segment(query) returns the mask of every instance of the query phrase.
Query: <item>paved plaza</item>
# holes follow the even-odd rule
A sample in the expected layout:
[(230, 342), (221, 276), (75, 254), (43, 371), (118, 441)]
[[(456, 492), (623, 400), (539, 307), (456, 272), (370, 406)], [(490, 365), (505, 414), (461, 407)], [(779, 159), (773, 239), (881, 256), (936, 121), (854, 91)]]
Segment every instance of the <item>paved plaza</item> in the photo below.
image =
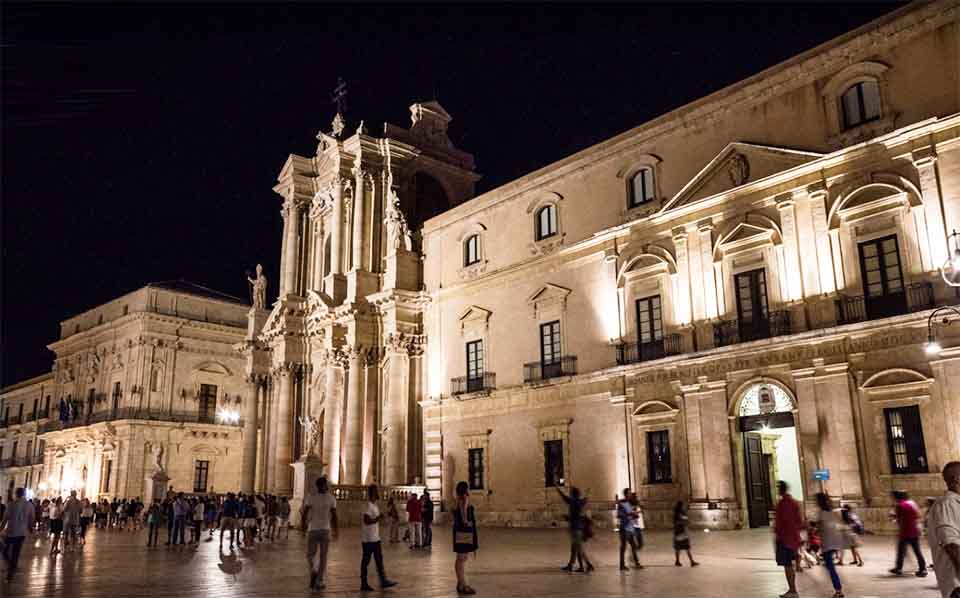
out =
[[(617, 535), (604, 531), (588, 547), (598, 569), (592, 574), (570, 574), (559, 571), (568, 556), (564, 530), (524, 529), (481, 529), (481, 551), (468, 563), (469, 581), (479, 595), (499, 598), (545, 596), (555, 597), (668, 596), (692, 598), (724, 596), (774, 597), (785, 590), (782, 573), (772, 561), (771, 537), (767, 530), (702, 533), (693, 535), (694, 554), (702, 565), (696, 569), (674, 567), (669, 532), (650, 533), (642, 556), (647, 568), (622, 574), (618, 570)], [(0, 582), (0, 596), (94, 598), (161, 596), (172, 598), (236, 598), (248, 596), (309, 596), (304, 555), (305, 539), (294, 530), (289, 539), (221, 555), (216, 541), (204, 541), (199, 548), (170, 548), (163, 545), (147, 549), (145, 532), (134, 533), (91, 530), (85, 550), (49, 558), (47, 542), (34, 538), (24, 550), (19, 573), (12, 583)], [(402, 544), (385, 545), (386, 573), (400, 584), (382, 594), (394, 596), (441, 597), (456, 596), (449, 528), (436, 528), (434, 551), (411, 551)], [(933, 574), (922, 580), (909, 575), (896, 579), (885, 572), (892, 566), (892, 538), (868, 536), (864, 551), (866, 567), (840, 567), (848, 598), (936, 598)], [(332, 548), (327, 589), (316, 596), (357, 596), (359, 548), (358, 529), (348, 527)], [(825, 569), (803, 572), (799, 581), (802, 598), (831, 595)], [(371, 563), (371, 582), (377, 583)]]

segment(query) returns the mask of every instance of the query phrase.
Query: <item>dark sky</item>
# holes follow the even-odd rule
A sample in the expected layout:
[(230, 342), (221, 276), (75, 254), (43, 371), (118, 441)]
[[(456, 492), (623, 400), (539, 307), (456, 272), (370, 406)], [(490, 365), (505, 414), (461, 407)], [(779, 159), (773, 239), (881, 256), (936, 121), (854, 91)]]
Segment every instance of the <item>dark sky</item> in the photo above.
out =
[(409, 125), (408, 104), (435, 94), (454, 118), (450, 135), (459, 147), (475, 154), (482, 178), (478, 191), (490, 189), (743, 78), (897, 8), (896, 4), (741, 5), (729, 4), (625, 7), (332, 7), (313, 5), (139, 5), (134, 7), (48, 4), (21, 6), (5, 3), (2, 10), (2, 311), (0, 384), (7, 385), (48, 370), (53, 358), (45, 345), (58, 338), (60, 321), (152, 281), (185, 278), (239, 296), (247, 296), (243, 271), (262, 261), (275, 296), (281, 237), (280, 198), (270, 190), (288, 153), (313, 155), (318, 129), (328, 130), (333, 113), (329, 94), (340, 75), (348, 82), (348, 130), (362, 118), (373, 133), (382, 132), (382, 122)]

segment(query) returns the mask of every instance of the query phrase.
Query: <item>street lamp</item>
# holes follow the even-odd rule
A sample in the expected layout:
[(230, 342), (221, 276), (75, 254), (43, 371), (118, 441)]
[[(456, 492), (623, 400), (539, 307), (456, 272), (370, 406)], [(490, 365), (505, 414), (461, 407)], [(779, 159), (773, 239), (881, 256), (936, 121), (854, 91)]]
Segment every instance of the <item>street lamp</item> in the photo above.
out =
[(948, 325), (960, 318), (960, 309), (950, 306), (944, 306), (933, 311), (928, 318), (928, 338), (925, 347), (926, 352), (931, 355), (937, 355), (944, 349), (938, 341), (936, 337), (936, 325)]
[(949, 255), (946, 261), (940, 268), (943, 280), (949, 285), (955, 287), (960, 287), (960, 232), (954, 230), (947, 238), (948, 243)]

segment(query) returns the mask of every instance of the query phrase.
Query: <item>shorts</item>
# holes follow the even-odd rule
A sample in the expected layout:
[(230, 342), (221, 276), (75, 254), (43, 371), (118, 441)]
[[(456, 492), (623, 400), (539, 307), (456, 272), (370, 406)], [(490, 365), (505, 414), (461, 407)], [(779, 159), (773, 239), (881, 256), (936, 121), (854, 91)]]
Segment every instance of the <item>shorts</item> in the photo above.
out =
[(55, 533), (61, 533), (63, 530), (63, 521), (60, 519), (50, 519), (50, 532)]
[(778, 542), (776, 544), (776, 562), (778, 566), (786, 567), (793, 566), (797, 556), (797, 550), (785, 546)]
[(237, 522), (236, 518), (232, 517), (227, 517), (225, 516), (221, 518), (220, 530), (235, 530), (237, 527)]

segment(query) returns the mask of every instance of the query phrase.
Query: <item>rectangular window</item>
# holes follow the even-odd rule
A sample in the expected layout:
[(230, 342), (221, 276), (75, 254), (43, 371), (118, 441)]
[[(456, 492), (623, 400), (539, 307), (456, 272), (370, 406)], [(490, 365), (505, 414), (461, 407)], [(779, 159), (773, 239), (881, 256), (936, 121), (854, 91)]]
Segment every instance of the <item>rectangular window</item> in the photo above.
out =
[(50, 395), (48, 395), (45, 400), (44, 415), (44, 417), (49, 417), (50, 413), (50, 409), (51, 399)]
[(203, 461), (199, 460), (195, 462), (195, 468), (193, 489), (194, 493), (204, 493), (207, 491), (207, 487), (209, 471), (209, 461)]
[(34, 399), (32, 415), (32, 419), (36, 421), (38, 414), (39, 403), (39, 399)]
[(95, 389), (91, 388), (88, 390), (87, 407), (87, 414), (88, 416), (92, 414), (95, 402), (96, 395), (95, 393)]
[(464, 246), (464, 265), (467, 266), (477, 263), (480, 259), (479, 254), (479, 235), (474, 234), (468, 238)]
[(160, 372), (159, 368), (153, 368), (151, 375), (150, 390), (154, 392), (160, 391)]
[(668, 430), (662, 430), (660, 431), (652, 431), (647, 433), (648, 475), (648, 484), (672, 483), (672, 475), (669, 438)]
[(201, 421), (212, 422), (216, 414), (217, 385), (201, 384), (199, 396), (199, 416)]
[(740, 341), (745, 342), (770, 336), (768, 313), (767, 292), (765, 278), (765, 272), (763, 268), (737, 274), (734, 278), (738, 317), (737, 327)]
[(563, 440), (545, 440), (544, 443), (545, 487), (563, 486), (565, 483), (564, 460), (563, 455)]
[(637, 206), (655, 199), (654, 190), (653, 171), (649, 168), (643, 168), (634, 175), (631, 180), (631, 207)]
[(33, 458), (33, 442), (34, 441), (31, 440), (27, 441), (26, 449), (26, 452), (25, 456), (29, 458)]
[(101, 493), (110, 493), (112, 470), (113, 460), (104, 460), (103, 465), (101, 479), (102, 480), (101, 487)]
[(469, 487), (472, 490), (479, 490), (484, 488), (484, 452), (482, 448), (473, 448), (468, 450)]
[(664, 356), (663, 345), (663, 329), (661, 299), (659, 295), (638, 299), (636, 303), (637, 334), (639, 359), (644, 360), (656, 359)]
[(484, 357), (482, 340), (477, 340), (466, 343), (467, 387), (468, 392), (472, 392), (482, 389), (484, 366)]
[(24, 407), (23, 403), (19, 403), (18, 416), (18, 423), (23, 423), (23, 415)]
[(919, 407), (915, 405), (911, 406), (884, 409), (887, 432), (887, 440), (892, 473), (896, 474), (913, 473), (928, 473), (927, 463)]
[(122, 398), (121, 383), (118, 381), (114, 383), (112, 398), (112, 408), (115, 410), (119, 408), (121, 399)]
[(12, 458), (16, 458), (17, 456), (17, 452), (19, 441), (15, 440), (12, 444), (10, 457)]
[(866, 314), (869, 319), (873, 319), (907, 313), (907, 304), (899, 255), (898, 240), (894, 235), (859, 243), (860, 264)]
[(542, 378), (548, 378), (561, 375), (561, 350), (560, 327), (559, 321), (554, 321), (540, 325), (540, 340), (541, 358)]

